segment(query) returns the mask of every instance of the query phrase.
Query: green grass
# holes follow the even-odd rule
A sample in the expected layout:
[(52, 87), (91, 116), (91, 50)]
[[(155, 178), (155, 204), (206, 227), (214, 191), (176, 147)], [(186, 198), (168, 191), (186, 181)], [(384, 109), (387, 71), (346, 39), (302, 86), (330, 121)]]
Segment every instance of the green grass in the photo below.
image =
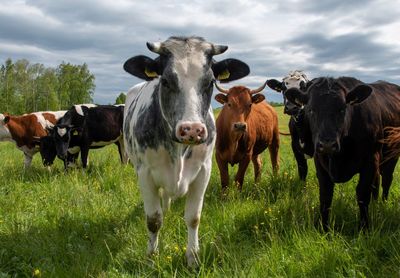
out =
[[(32, 169), (23, 171), (23, 154), (10, 143), (0, 143), (1, 166), (0, 171), (0, 277), (98, 277), (184, 277), (188, 276), (211, 277), (400, 277), (400, 239), (399, 174), (397, 169), (388, 202), (375, 201), (370, 205), (371, 230), (365, 234), (358, 232), (358, 209), (355, 198), (356, 178), (345, 184), (338, 184), (335, 188), (331, 220), (332, 232), (328, 234), (322, 233), (318, 223), (318, 186), (313, 163), (309, 161), (309, 175), (305, 184), (297, 179), (297, 169), (290, 147), (290, 137), (282, 135), (281, 140), (279, 176), (273, 177), (268, 154), (263, 155), (264, 160), (261, 183), (254, 184), (252, 166), (248, 170), (242, 192), (231, 186), (226, 198), (222, 200), (218, 170), (215, 163), (210, 183), (207, 190), (200, 228), (201, 266), (196, 270), (189, 270), (185, 264), (186, 227), (183, 218), (184, 199), (177, 200), (165, 218), (160, 235), (160, 254), (149, 259), (145, 254), (147, 238), (143, 208), (133, 167), (120, 165), (116, 146), (90, 151), (90, 165), (87, 171), (77, 169), (64, 173), (62, 163), (58, 160), (50, 172), (41, 165), (40, 156), (35, 156)], [(288, 117), (282, 114), (282, 107), (278, 107), (281, 130), (287, 132)], [(233, 179), (235, 166), (229, 170)]]

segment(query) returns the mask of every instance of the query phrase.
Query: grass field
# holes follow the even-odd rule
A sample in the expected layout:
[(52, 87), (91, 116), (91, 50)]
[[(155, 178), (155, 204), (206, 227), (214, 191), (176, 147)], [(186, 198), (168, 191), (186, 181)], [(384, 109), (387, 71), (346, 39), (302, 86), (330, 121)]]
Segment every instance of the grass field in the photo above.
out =
[[(186, 227), (183, 218), (184, 198), (173, 203), (160, 232), (160, 254), (150, 259), (145, 256), (147, 235), (142, 204), (133, 167), (120, 165), (116, 146), (90, 151), (90, 166), (85, 172), (80, 168), (64, 173), (61, 161), (57, 161), (50, 172), (41, 165), (40, 155), (36, 155), (31, 169), (23, 171), (23, 154), (10, 143), (0, 143), (1, 166), (0, 171), (0, 277), (184, 277), (188, 276), (211, 277), (400, 277), (400, 210), (399, 171), (397, 167), (388, 202), (377, 201), (370, 204), (371, 230), (365, 234), (358, 232), (358, 208), (355, 197), (355, 188), (357, 177), (348, 183), (336, 185), (331, 216), (332, 231), (325, 235), (318, 226), (318, 186), (313, 163), (309, 161), (309, 175), (305, 184), (297, 180), (297, 169), (290, 147), (290, 137), (281, 136), (280, 169), (278, 177), (272, 177), (269, 156), (265, 152), (261, 183), (254, 184), (252, 166), (248, 171), (241, 193), (232, 186), (226, 199), (220, 199), (221, 192), (218, 169), (214, 162), (212, 176), (206, 194), (200, 227), (201, 265), (196, 271), (185, 267)], [(282, 107), (278, 107), (281, 131), (287, 131), (288, 117), (282, 114)], [(232, 179), (235, 172), (230, 169)]]

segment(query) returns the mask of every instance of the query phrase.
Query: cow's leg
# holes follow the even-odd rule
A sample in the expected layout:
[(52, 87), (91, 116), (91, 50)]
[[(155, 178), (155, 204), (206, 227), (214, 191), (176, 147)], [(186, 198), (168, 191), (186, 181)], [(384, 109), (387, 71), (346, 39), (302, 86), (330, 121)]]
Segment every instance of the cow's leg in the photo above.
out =
[(145, 170), (141, 170), (138, 174), (138, 180), (140, 187), (141, 194), (144, 202), (144, 207), (149, 238), (148, 242), (147, 251), (147, 255), (151, 255), (157, 253), (158, 243), (158, 233), (161, 227), (163, 219), (163, 213), (161, 207), (160, 198), (158, 189), (153, 182), (150, 176), (149, 177), (149, 172)]
[(170, 208), (171, 200), (171, 198), (170, 197), (165, 190), (163, 190), (161, 191), (162, 201), (162, 207), (164, 215)]
[(228, 163), (219, 157), (219, 155), (216, 155), (216, 159), (220, 174), (220, 175), (222, 190), (223, 195), (226, 191), (227, 187), (229, 183), (229, 178)]
[(304, 155), (300, 150), (300, 146), (298, 141), (297, 143), (293, 137), (292, 138), (292, 142), (291, 144), (293, 153), (295, 157), (297, 164), (299, 178), (304, 181), (305, 181), (307, 176), (308, 170), (307, 160), (305, 159)]
[(244, 177), (248, 166), (249, 164), (251, 155), (250, 154), (246, 154), (246, 155), (239, 163), (239, 165), (237, 173), (235, 179), (235, 181), (240, 191), (242, 190), (242, 186), (244, 181)]
[(211, 170), (211, 161), (208, 161), (206, 165), (201, 169), (196, 179), (189, 187), (187, 194), (185, 208), (185, 220), (188, 230), (188, 243), (186, 252), (186, 256), (188, 264), (191, 267), (198, 265), (198, 254), (199, 250), (198, 235), (198, 231), (200, 220), (203, 202), (204, 194), (210, 178)]
[(329, 228), (329, 215), (331, 207), (333, 195), (334, 188), (334, 184), (330, 178), (328, 173), (325, 170), (320, 163), (317, 158), (314, 158), (315, 166), (316, 168), (316, 172), (319, 184), (320, 211), (322, 224), (324, 231), (327, 232)]
[(356, 188), (357, 199), (359, 207), (360, 213), (360, 229), (368, 228), (369, 223), (368, 222), (368, 207), (370, 202), (371, 196), (371, 189), (374, 182), (379, 165), (379, 160), (372, 158), (371, 161), (366, 161), (365, 166), (361, 169), (359, 177), (359, 181)]
[(87, 146), (82, 146), (80, 147), (81, 151), (81, 157), (82, 167), (85, 168), (87, 167), (88, 163), (88, 159), (89, 147)]
[(394, 158), (389, 160), (382, 164), (381, 168), (382, 180), (382, 190), (383, 188), (382, 199), (384, 201), (386, 201), (388, 197), (390, 187), (393, 180), (393, 173), (398, 160), (398, 158)]
[(254, 168), (255, 183), (259, 183), (261, 178), (261, 169), (262, 163), (261, 159), (259, 155), (253, 155), (252, 160)]
[(377, 200), (379, 195), (380, 176), (379, 166), (380, 162), (380, 153), (378, 152), (376, 152), (374, 158), (376, 160), (375, 163), (377, 166), (378, 167), (374, 170), (376, 171), (374, 176), (373, 181), (371, 185), (371, 193), (374, 200)]
[(28, 152), (24, 152), (24, 165), (25, 169), (29, 168), (30, 167), (32, 162), (33, 154)]
[(272, 141), (270, 145), (268, 147), (270, 155), (270, 157), (272, 165), (273, 173), (276, 175), (279, 169), (279, 147), (280, 143), (279, 136), (279, 131), (277, 127), (274, 131)]

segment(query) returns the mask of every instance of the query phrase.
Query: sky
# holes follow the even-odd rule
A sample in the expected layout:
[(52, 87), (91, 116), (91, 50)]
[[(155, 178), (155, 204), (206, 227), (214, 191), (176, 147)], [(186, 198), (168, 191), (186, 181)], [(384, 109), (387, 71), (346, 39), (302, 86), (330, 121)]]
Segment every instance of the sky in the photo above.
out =
[[(84, 0), (0, 0), (0, 64), (8, 58), (13, 60), (26, 59), (33, 63), (41, 63), (49, 67), (55, 67), (64, 61), (74, 64), (87, 63), (96, 80), (94, 102), (100, 104), (113, 103), (118, 95), (141, 81), (125, 72), (122, 65), (128, 59), (139, 54), (155, 58), (156, 54), (147, 49), (146, 42), (164, 41), (171, 36), (202, 36), (209, 42), (230, 46), (224, 54), (215, 56), (216, 60), (235, 58), (246, 62), (250, 67), (251, 73), (245, 78), (222, 85), (226, 88), (240, 84), (254, 89), (270, 78), (282, 79), (290, 70), (301, 69), (311, 78), (322, 76), (353, 76), (365, 82), (384, 80), (400, 84), (400, 0), (278, 0), (258, 1), (196, 0), (188, 1)], [(281, 95), (267, 88), (264, 92), (268, 101), (281, 102)]]

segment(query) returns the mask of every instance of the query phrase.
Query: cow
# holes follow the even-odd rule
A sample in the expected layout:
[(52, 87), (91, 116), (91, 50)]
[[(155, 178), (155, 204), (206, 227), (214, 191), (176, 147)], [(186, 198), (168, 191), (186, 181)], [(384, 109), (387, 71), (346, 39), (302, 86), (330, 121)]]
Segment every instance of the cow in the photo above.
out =
[[(397, 162), (397, 158), (385, 160), (385, 154), (391, 149), (382, 149), (382, 141), (385, 135), (384, 128), (388, 126), (400, 126), (399, 108), (400, 104), (400, 87), (394, 84), (383, 81), (367, 84), (350, 77), (333, 78), (329, 77), (320, 77), (312, 80), (305, 94), (297, 88), (290, 88), (284, 93), (288, 100), (300, 106), (305, 106), (305, 114), (309, 123), (309, 128), (314, 146), (314, 162), (319, 183), (320, 199), (320, 210), (323, 228), (326, 232), (329, 228), (328, 219), (333, 196), (334, 184), (346, 182), (358, 173), (359, 179), (356, 189), (357, 198), (360, 214), (360, 228), (368, 228), (368, 207), (370, 200), (372, 188), (380, 172), (382, 176), (382, 188), (388, 188), (392, 180), (393, 170)], [(382, 165), (380, 165), (380, 161), (385, 161)]]
[(314, 152), (312, 140), (308, 133), (304, 132), (307, 128), (308, 122), (304, 115), (304, 111), (303, 107), (299, 107), (295, 104), (291, 103), (284, 95), (284, 92), (288, 89), (293, 87), (301, 90), (305, 90), (309, 80), (305, 73), (299, 70), (292, 71), (280, 81), (274, 79), (269, 79), (266, 84), (272, 89), (278, 92), (282, 92), (284, 101), (284, 113), (290, 116), (289, 124), (288, 124), (291, 137), (291, 147), (297, 163), (299, 179), (305, 181), (308, 171), (307, 159), (312, 158)]
[(23, 151), (25, 159), (24, 160), (24, 164), (25, 168), (29, 168), (31, 166), (32, 158), (39, 150), (36, 143), (36, 139), (47, 135), (47, 128), (51, 128), (67, 111), (45, 111), (43, 112), (36, 112), (19, 116), (14, 116), (6, 114), (0, 114), (0, 141), (10, 141), (15, 142), (17, 148)]
[(121, 162), (127, 164), (127, 157), (125, 151), (122, 133), (123, 123), (123, 116), (124, 106), (101, 105), (97, 106), (79, 105), (73, 105), (67, 112), (55, 125), (51, 134), (55, 144), (52, 146), (51, 142), (41, 146), (46, 157), (54, 159), (54, 145), (57, 156), (64, 160), (64, 166), (67, 167), (68, 163), (77, 153), (81, 152), (81, 160), (83, 169), (87, 167), (88, 155), (89, 149), (99, 148), (114, 143), (118, 146)]
[(216, 121), (217, 135), (215, 156), (219, 168), (223, 195), (225, 194), (229, 181), (229, 177), (228, 164), (232, 165), (239, 164), (238, 170), (235, 179), (236, 184), (241, 191), (245, 174), (245, 172), (251, 160), (253, 162), (255, 178), (255, 183), (259, 182), (261, 175), (261, 162), (260, 155), (268, 146), (273, 170), (275, 174), (279, 166), (278, 156), (279, 148), (279, 138), (278, 119), (276, 111), (268, 104), (264, 101), (265, 96), (259, 93), (265, 88), (266, 82), (260, 88), (253, 90), (243, 86), (236, 86), (229, 89), (224, 89), (216, 84), (216, 88), (221, 92), (215, 96), (216, 101), (224, 105)]
[(149, 238), (147, 252), (149, 256), (158, 250), (158, 235), (163, 219), (163, 215), (168, 210), (171, 200), (186, 195), (185, 220), (188, 231), (188, 241), (186, 255), (188, 266), (193, 267), (198, 265), (198, 254), (199, 250), (198, 231), (204, 195), (211, 174), (212, 154), (215, 141), (215, 126), (211, 103), (214, 80), (216, 79), (226, 82), (244, 77), (249, 73), (249, 67), (244, 63), (235, 59), (227, 59), (217, 62), (213, 57), (226, 51), (227, 46), (213, 44), (200, 37), (170, 37), (165, 42), (146, 43), (149, 50), (159, 55), (155, 60), (142, 55), (129, 58), (123, 66), (128, 73), (147, 81), (131, 88), (127, 95), (124, 116), (124, 136), (126, 149), (130, 159), (136, 170), (141, 193), (143, 199)]

